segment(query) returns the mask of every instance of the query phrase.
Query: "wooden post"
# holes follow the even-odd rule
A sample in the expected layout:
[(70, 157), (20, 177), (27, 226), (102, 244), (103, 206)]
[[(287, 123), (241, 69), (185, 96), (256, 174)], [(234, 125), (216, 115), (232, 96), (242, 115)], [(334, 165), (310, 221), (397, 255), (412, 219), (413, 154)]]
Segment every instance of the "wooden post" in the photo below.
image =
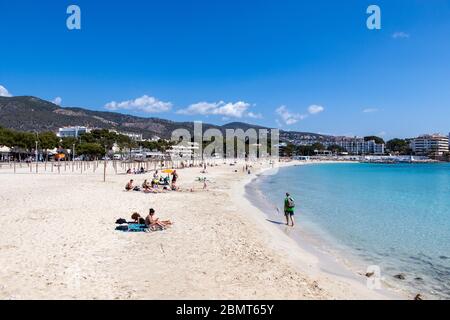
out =
[(106, 182), (106, 173), (107, 161), (105, 156), (104, 165), (104, 177), (103, 181)]

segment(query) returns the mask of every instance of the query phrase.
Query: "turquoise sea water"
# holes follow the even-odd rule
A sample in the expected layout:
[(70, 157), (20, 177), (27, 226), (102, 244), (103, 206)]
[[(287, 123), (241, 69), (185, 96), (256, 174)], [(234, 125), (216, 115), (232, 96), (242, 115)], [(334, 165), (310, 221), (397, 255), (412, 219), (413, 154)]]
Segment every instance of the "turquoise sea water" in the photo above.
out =
[[(377, 265), (381, 267), (382, 275), (387, 281), (406, 288), (413, 293), (420, 293), (431, 298), (450, 298), (450, 164), (320, 164), (282, 168), (277, 175), (260, 177), (256, 186), (272, 204), (282, 210), (284, 194), (288, 190), (296, 200), (298, 212), (296, 217), (300, 225), (314, 225), (327, 235), (328, 240), (346, 249), (367, 265)], [(393, 276), (400, 273), (405, 274), (406, 280), (398, 280)]]

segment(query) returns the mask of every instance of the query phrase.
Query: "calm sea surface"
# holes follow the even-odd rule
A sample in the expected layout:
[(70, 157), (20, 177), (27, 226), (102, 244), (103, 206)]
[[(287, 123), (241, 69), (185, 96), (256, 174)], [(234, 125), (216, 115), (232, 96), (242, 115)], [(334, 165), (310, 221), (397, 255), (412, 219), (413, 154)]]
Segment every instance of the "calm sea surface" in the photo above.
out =
[[(262, 177), (255, 182), (257, 187), (274, 208), (282, 210), (284, 194), (288, 190), (296, 201), (298, 212), (296, 217), (299, 224), (326, 235), (326, 240), (342, 250), (344, 248), (359, 260), (370, 265), (379, 265), (386, 281), (405, 287), (413, 293), (420, 293), (431, 298), (450, 298), (450, 164), (319, 164), (284, 168), (275, 175)], [(401, 273), (405, 276), (405, 280), (397, 280), (394, 276)], [(302, 232), (300, 227), (294, 232)], [(282, 214), (277, 218), (282, 221)]]

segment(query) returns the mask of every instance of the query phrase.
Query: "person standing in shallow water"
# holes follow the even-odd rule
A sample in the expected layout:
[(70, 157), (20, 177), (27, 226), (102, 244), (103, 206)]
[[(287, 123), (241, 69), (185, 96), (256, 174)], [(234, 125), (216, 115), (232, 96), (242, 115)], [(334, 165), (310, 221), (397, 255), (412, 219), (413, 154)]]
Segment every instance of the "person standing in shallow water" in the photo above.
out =
[(289, 195), (291, 194), (287, 193), (286, 192), (286, 197), (284, 201), (284, 211), (286, 219), (286, 225), (294, 227), (295, 221), (294, 223), (295, 205), (294, 199)]

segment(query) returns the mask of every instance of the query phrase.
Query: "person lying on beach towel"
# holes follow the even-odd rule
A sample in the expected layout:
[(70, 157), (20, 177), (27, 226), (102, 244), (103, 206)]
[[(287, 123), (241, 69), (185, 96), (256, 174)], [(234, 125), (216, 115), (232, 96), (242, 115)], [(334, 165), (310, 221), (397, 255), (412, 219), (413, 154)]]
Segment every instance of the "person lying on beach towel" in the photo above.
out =
[(151, 208), (150, 210), (149, 208), (149, 213), (145, 220), (145, 224), (152, 230), (156, 230), (161, 229), (163, 230), (172, 225), (173, 223), (169, 220), (162, 221), (155, 217), (155, 210)]
[(149, 231), (149, 227), (145, 224), (145, 219), (141, 217), (139, 213), (135, 212), (134, 211), (131, 216), (132, 221), (128, 222), (128, 221), (122, 218), (116, 220), (116, 224), (120, 224), (114, 229), (118, 231), (129, 232), (147, 232)]
[(132, 212), (131, 218), (134, 224), (135, 223), (139, 223), (139, 219), (141, 219), (141, 217), (139, 213), (135, 212), (133, 214)]

